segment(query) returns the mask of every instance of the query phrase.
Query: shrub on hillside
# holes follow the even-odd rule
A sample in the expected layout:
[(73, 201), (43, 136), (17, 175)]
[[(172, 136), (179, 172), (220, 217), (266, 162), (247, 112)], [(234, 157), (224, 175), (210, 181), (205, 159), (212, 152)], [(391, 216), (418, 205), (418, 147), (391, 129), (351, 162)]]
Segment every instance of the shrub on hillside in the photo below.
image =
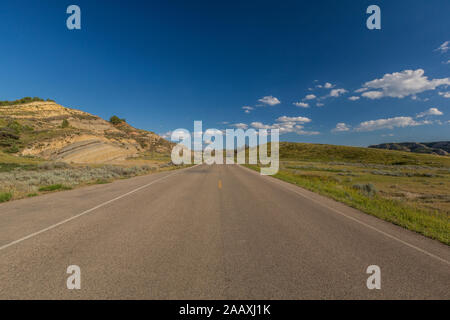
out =
[(114, 116), (111, 117), (109, 121), (114, 125), (116, 125), (127, 121), (124, 119), (122, 119), (114, 115)]
[(8, 192), (0, 192), (0, 203), (2, 202), (6, 202), (10, 200), (12, 197), (12, 193)]
[(16, 145), (14, 144), (9, 147), (5, 149), (5, 152), (8, 153), (16, 153), (20, 151), (19, 147)]
[(7, 124), (7, 128), (11, 129), (13, 131), (17, 134), (20, 134), (21, 130), (22, 132), (23, 127), (19, 122), (15, 121), (11, 121)]
[(24, 98), (12, 101), (7, 101), (9, 100), (4, 101), (0, 101), (0, 106), (10, 106), (12, 105), (23, 104), (38, 101), (44, 101), (44, 100), (38, 97), (24, 97)]

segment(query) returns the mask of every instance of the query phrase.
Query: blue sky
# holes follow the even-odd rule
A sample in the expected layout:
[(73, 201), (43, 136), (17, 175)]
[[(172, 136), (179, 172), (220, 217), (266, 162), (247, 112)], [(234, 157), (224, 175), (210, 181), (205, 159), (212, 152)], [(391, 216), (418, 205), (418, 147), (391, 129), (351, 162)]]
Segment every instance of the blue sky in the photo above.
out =
[[(292, 141), (364, 146), (376, 143), (395, 141), (430, 141), (450, 139), (450, 38), (449, 0), (359, 1), (350, 0), (330, 1), (118, 1), (24, 1), (0, 1), (0, 30), (2, 42), (0, 53), (0, 100), (12, 100), (27, 96), (36, 96), (54, 99), (64, 106), (76, 108), (107, 118), (114, 114), (124, 118), (135, 127), (151, 130), (161, 134), (180, 128), (193, 130), (193, 120), (202, 120), (205, 128), (255, 127), (281, 128), (281, 141)], [(66, 29), (66, 8), (72, 4), (80, 5), (82, 15), (82, 30)], [(381, 8), (382, 30), (366, 29), (366, 7), (375, 3)]]

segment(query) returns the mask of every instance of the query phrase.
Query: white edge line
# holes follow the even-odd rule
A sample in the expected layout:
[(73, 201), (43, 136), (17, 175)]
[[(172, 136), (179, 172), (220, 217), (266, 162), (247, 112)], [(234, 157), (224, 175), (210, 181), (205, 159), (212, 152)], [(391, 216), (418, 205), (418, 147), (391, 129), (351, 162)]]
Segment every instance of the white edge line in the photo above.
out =
[[(450, 262), (421, 248), (407, 242), (396, 237), (377, 228), (359, 220), (344, 213), (338, 210), (310, 197), (288, 187), (283, 184), (278, 182), (278, 181), (286, 183), (290, 186), (294, 186), (298, 188), (299, 186), (293, 184), (289, 184), (289, 183), (279, 179), (271, 177), (273, 179), (267, 179), (267, 181), (271, 181), (284, 188), (303, 197), (312, 201), (328, 209), (333, 211), (338, 214), (358, 223), (379, 233), (387, 237), (397, 241), (403, 244), (420, 252), (436, 259), (450, 266)], [(251, 169), (242, 166), (238, 166), (256, 174), (258, 174), (257, 172)]]
[(76, 219), (84, 215), (118, 200), (141, 190), (155, 183), (182, 172), (181, 170), (185, 171), (200, 165), (198, 164), (191, 167), (184, 169), (177, 170), (177, 171), (155, 180), (149, 183), (137, 188), (117, 197), (102, 203), (94, 207), (84, 211), (76, 215), (59, 222), (41, 230), (33, 233), (21, 238), (4, 245), (0, 247), (0, 251), (19, 243), (34, 237), (59, 226)]

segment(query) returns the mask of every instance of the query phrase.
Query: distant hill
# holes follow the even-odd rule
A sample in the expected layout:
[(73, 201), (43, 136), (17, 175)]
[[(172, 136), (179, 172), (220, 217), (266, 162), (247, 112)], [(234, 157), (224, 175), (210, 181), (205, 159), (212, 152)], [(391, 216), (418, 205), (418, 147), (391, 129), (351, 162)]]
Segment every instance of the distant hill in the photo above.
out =
[(369, 148), (383, 149), (410, 152), (416, 153), (435, 154), (439, 155), (446, 156), (450, 153), (450, 141), (441, 141), (439, 142), (426, 142), (428, 143), (421, 142), (419, 143), (415, 142), (393, 143), (387, 143), (376, 145), (369, 146)]
[(116, 160), (121, 160), (131, 157), (135, 157), (147, 152), (169, 154), (173, 144), (153, 132), (137, 129), (126, 123), (124, 119), (113, 117), (109, 122), (97, 116), (78, 110), (64, 107), (51, 100), (44, 100), (37, 98), (25, 98), (17, 101), (0, 101), (0, 152), (8, 153), (23, 156), (34, 156), (45, 159), (77, 163), (101, 163)]
[(444, 157), (432, 154), (421, 154), (406, 152), (359, 147), (355, 147), (323, 144), (297, 143), (287, 142), (280, 142), (280, 161), (296, 161), (327, 162), (357, 163), (370, 164), (393, 165), (413, 165), (437, 167), (446, 166), (450, 166), (450, 157)]

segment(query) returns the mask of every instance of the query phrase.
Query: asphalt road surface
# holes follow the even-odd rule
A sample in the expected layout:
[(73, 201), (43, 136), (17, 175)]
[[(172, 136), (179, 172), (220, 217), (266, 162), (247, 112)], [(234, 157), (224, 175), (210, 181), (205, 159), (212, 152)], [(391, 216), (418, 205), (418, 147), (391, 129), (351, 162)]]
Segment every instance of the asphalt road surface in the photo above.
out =
[[(432, 299), (450, 299), (450, 247), (370, 216), (300, 188), (236, 165), (202, 165), (185, 169), (146, 176), (6, 203), (0, 205), (0, 299), (285, 299)], [(81, 290), (67, 290), (67, 267), (75, 264), (81, 269)], [(366, 272), (369, 265), (378, 265), (381, 271), (381, 289), (368, 290), (366, 283), (369, 276)]]

